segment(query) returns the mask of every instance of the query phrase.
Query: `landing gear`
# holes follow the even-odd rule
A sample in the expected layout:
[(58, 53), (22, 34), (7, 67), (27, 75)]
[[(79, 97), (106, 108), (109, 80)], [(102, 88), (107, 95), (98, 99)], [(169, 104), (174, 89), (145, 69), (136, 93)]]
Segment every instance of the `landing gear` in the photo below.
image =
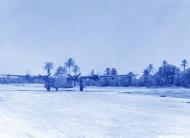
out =
[(81, 77), (80, 82), (80, 91), (83, 91), (84, 86), (83, 85), (83, 81)]
[(49, 86), (47, 86), (47, 91), (51, 91), (51, 87)]

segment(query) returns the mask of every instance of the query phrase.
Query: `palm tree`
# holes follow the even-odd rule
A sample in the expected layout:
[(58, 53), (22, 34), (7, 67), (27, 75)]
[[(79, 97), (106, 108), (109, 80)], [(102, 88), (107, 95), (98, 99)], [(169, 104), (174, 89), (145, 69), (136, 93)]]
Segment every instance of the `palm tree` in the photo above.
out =
[(70, 58), (66, 61), (65, 65), (69, 70), (69, 75), (71, 75), (71, 68), (75, 65), (75, 61), (71, 58)]
[(144, 69), (143, 74), (145, 76), (149, 76), (150, 75), (150, 71), (148, 69)]
[(44, 68), (44, 70), (46, 70), (48, 75), (51, 75), (51, 71), (54, 67), (54, 66), (53, 62), (46, 62)]
[(166, 71), (166, 67), (168, 64), (169, 63), (165, 60), (164, 60), (162, 65), (163, 67), (164, 74)]
[(112, 68), (111, 71), (111, 75), (113, 75), (113, 76), (118, 74), (117, 69), (116, 68)]
[(78, 65), (76, 65), (73, 67), (73, 71), (76, 76), (80, 71), (80, 69)]
[(160, 68), (162, 73), (165, 85), (167, 85), (168, 78), (167, 77), (168, 73), (167, 75), (167, 70), (169, 66), (167, 61), (165, 59), (162, 64), (162, 67)]
[(185, 71), (188, 64), (187, 60), (185, 59), (183, 60), (182, 61), (181, 66), (183, 67), (183, 71)]
[(48, 75), (46, 79), (45, 84), (47, 86), (44, 86), (48, 89), (46, 90), (49, 91), (51, 90), (51, 83), (50, 79), (51, 71), (54, 67), (53, 63), (51, 62), (46, 62), (44, 68), (44, 70), (46, 70)]
[(150, 71), (148, 69), (144, 69), (143, 73), (143, 77), (142, 75), (144, 84), (146, 87), (150, 85), (151, 81), (150, 83), (151, 79), (150, 81), (151, 76)]
[(128, 83), (124, 85), (131, 86), (133, 82), (133, 80), (134, 80), (136, 75), (132, 72), (129, 72), (126, 76), (127, 82)]
[(60, 66), (59, 66), (56, 71), (55, 75), (59, 75), (66, 74), (67, 71), (66, 67)]
[(147, 69), (150, 73), (151, 75), (153, 73), (154, 69), (154, 68), (153, 64), (149, 64), (149, 67), (148, 65)]
[(163, 66), (165, 67), (168, 63), (165, 59), (163, 62)]
[(110, 75), (111, 74), (111, 70), (108, 66), (105, 71), (105, 75)]
[(94, 76), (95, 74), (95, 72), (93, 68), (91, 71), (91, 76)]

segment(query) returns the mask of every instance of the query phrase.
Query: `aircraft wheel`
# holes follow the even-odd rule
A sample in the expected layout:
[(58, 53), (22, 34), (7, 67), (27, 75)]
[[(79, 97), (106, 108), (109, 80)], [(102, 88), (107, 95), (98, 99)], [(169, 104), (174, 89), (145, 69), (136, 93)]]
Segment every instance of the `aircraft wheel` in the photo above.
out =
[(51, 87), (47, 87), (47, 91), (51, 91)]

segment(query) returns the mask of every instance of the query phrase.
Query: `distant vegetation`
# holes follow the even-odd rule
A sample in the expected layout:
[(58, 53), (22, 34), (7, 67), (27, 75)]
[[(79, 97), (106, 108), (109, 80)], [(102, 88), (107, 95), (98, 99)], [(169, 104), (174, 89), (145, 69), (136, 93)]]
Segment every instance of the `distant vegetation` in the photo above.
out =
[[(68, 76), (80, 74), (80, 70), (79, 66), (75, 63), (74, 59), (70, 58), (68, 59), (67, 59), (63, 66), (58, 66), (56, 69), (55, 66), (53, 63), (54, 62), (46, 62), (43, 67), (43, 68), (46, 72), (47, 75), (44, 76), (53, 76), (68, 75)], [(0, 83), (3, 84), (10, 84), (14, 83), (18, 84), (27, 83), (43, 83), (44, 85), (44, 77), (43, 75), (33, 76), (29, 74), (23, 75), (8, 75), (10, 74), (5, 75), (1, 74), (0, 77)], [(73, 81), (78, 81), (76, 80), (75, 80)], [(55, 72), (54, 70), (55, 68)]]
[[(109, 78), (102, 78), (98, 81), (96, 81), (90, 80), (86, 82), (86, 85), (101, 86), (119, 86), (128, 87), (132, 86), (139, 87), (166, 87), (171, 86), (190, 87), (190, 68), (188, 68), (188, 64), (187, 60), (182, 60), (181, 65), (180, 67), (170, 64), (165, 60), (164, 60), (160, 67), (157, 69), (154, 68), (153, 64), (149, 64), (144, 70), (142, 73), (142, 75), (136, 75), (135, 73), (131, 72), (127, 73), (125, 77), (121, 77), (117, 76), (118, 73), (116, 69), (114, 68), (106, 68), (104, 74), (101, 75), (107, 75), (111, 77)], [(92, 72), (94, 75), (94, 70)]]
[[(130, 86), (139, 87), (166, 87), (171, 86), (190, 87), (190, 68), (188, 68), (188, 64), (187, 60), (183, 59), (180, 67), (170, 64), (165, 60), (162, 63), (158, 69), (154, 68), (153, 64), (149, 64), (143, 71), (141, 75), (138, 75), (133, 72), (132, 71), (127, 73), (122, 77), (118, 76), (119, 73), (116, 68), (111, 67), (113, 68), (107, 67), (105, 70), (103, 74), (96, 74), (94, 70), (92, 70), (90, 76), (98, 75), (105, 76), (109, 76), (107, 77), (102, 77), (99, 79), (95, 81), (96, 80), (88, 79), (84, 81), (85, 85), (92, 86), (113, 86), (132, 87)], [(47, 62), (43, 67), (47, 74), (47, 76), (57, 76), (61, 75), (74, 76), (80, 74), (80, 70), (79, 66), (75, 63), (74, 59), (70, 58), (69, 59), (68, 58), (63, 66), (58, 66), (56, 69), (55, 66), (52, 62)], [(44, 81), (41, 76), (42, 75), (37, 76), (33, 76), (29, 74), (24, 75), (16, 77), (8, 76), (1, 76), (0, 79), (0, 83), (44, 83)], [(74, 80), (77, 85), (78, 79)]]

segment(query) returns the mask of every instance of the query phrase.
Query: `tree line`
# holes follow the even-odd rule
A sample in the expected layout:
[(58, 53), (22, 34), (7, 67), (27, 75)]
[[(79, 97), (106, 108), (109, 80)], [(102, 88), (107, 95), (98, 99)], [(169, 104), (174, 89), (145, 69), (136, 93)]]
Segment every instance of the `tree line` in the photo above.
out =
[[(162, 63), (156, 70), (153, 65), (154, 64), (149, 64), (143, 71), (141, 75), (138, 75), (133, 72), (129, 72), (125, 74), (123, 74), (124, 76), (122, 77), (118, 76), (118, 72), (116, 68), (111, 67), (113, 68), (107, 67), (104, 72), (105, 73), (100, 74), (96, 74), (94, 70), (91, 71), (90, 76), (98, 75), (105, 76), (109, 76), (104, 78), (104, 77), (99, 79), (95, 81), (95, 80), (88, 79), (84, 81), (85, 85), (94, 86), (113, 86), (132, 87), (130, 86), (139, 87), (166, 87), (171, 86), (186, 87), (190, 87), (190, 69), (188, 66), (188, 62), (184, 59), (179, 67), (175, 65), (168, 63), (165, 59)], [(63, 66), (58, 66), (56, 69), (54, 63), (52, 62), (47, 62), (43, 67), (46, 72), (48, 76), (56, 76), (60, 75), (75, 76), (80, 74), (80, 68), (72, 58), (68, 58), (65, 62)], [(0, 77), (0, 83), (44, 83), (43, 79), (42, 81), (40, 74), (39, 76), (32, 76), (29, 74), (24, 75), (26, 76), (18, 77), (19, 78), (11, 77)], [(76, 82), (80, 80), (75, 80)]]
[(52, 71), (55, 67), (53, 63), (54, 62), (46, 62), (44, 66), (44, 70), (46, 71), (49, 76), (52, 75), (57, 76), (58, 75), (63, 75), (65, 74), (70, 76), (73, 75), (78, 75), (80, 73), (80, 69), (78, 65), (76, 63), (73, 58), (69, 58), (69, 60), (68, 58), (63, 66), (58, 66), (56, 69), (55, 73), (53, 75), (52, 72)]
[[(133, 72), (130, 72), (125, 75), (125, 77), (121, 77), (117, 76), (118, 72), (116, 68), (106, 68), (104, 74), (101, 75), (111, 76), (110, 77), (102, 78), (98, 81), (88, 80), (86, 83), (86, 85), (100, 86), (117, 86), (128, 87), (132, 86), (139, 87), (166, 87), (171, 86), (186, 87), (190, 87), (190, 68), (188, 68), (188, 63), (186, 59), (182, 60), (181, 65), (182, 66), (178, 67), (169, 63), (165, 60), (162, 63), (156, 70), (153, 65), (154, 64), (149, 64), (143, 71), (141, 75), (138, 75)], [(92, 76), (93, 74), (94, 70), (93, 72), (92, 70)]]
[[(54, 76), (65, 75), (72, 76), (80, 74), (80, 69), (79, 67), (74, 60), (75, 59), (70, 58), (66, 60), (63, 66), (58, 66), (56, 69), (55, 66), (53, 63), (54, 62), (46, 62), (43, 67), (47, 74), (47, 76)], [(3, 84), (15, 84), (32, 83), (38, 83), (43, 84), (44, 82), (43, 75), (33, 76), (29, 74), (25, 74), (27, 75), (20, 75), (16, 76), (16, 75), (11, 76), (11, 75), (0, 76), (0, 83)]]

